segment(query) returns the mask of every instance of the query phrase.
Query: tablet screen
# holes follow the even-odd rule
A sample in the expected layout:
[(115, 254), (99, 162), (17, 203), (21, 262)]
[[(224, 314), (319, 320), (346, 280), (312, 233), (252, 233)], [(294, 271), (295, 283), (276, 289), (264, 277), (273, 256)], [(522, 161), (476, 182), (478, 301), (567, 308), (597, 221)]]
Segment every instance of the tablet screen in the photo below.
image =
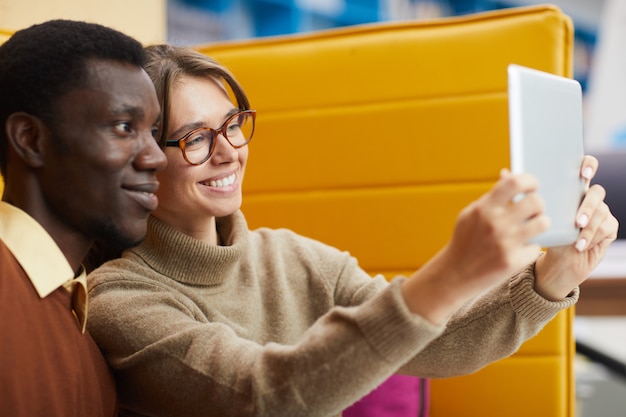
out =
[(577, 238), (579, 231), (575, 224), (575, 215), (584, 194), (584, 181), (579, 174), (584, 156), (583, 133), (582, 89), (577, 81), (517, 65), (511, 64), (508, 68), (509, 117), (511, 169), (513, 173), (527, 172), (534, 175), (539, 181), (539, 193), (544, 201), (546, 213), (552, 222), (548, 231), (536, 237), (533, 241), (545, 247), (573, 244)]

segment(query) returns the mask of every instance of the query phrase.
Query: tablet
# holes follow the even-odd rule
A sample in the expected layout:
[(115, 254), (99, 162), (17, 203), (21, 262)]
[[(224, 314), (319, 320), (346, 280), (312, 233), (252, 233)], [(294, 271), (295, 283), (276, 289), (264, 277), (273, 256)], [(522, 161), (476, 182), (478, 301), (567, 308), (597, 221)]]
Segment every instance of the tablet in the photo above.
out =
[(576, 213), (585, 191), (585, 184), (580, 175), (581, 165), (584, 157), (583, 130), (582, 91), (580, 84), (575, 80), (512, 64), (508, 68), (508, 89), (511, 169), (513, 173), (525, 172), (534, 175), (539, 181), (538, 192), (544, 201), (546, 214), (551, 219), (551, 227), (545, 232), (535, 237), (532, 241), (546, 247), (568, 245), (576, 241), (579, 231), (575, 224)]

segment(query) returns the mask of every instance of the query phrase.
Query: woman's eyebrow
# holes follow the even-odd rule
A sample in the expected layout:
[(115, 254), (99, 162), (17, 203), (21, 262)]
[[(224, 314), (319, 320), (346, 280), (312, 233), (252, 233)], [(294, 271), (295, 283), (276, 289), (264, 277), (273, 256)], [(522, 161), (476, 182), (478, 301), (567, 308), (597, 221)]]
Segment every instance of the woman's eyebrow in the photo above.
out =
[(205, 123), (201, 121), (195, 121), (197, 122), (193, 122), (185, 124), (179, 128), (171, 134), (171, 139), (169, 140), (177, 140), (179, 139), (191, 131), (195, 130), (199, 128), (205, 127)]
[(227, 112), (224, 118), (224, 122), (225, 121), (232, 116), (237, 113), (241, 111), (241, 109), (233, 107), (229, 112)]
[[(205, 122), (201, 121), (198, 121), (185, 124), (172, 133), (170, 140), (177, 140), (179, 139), (191, 131), (204, 127), (209, 127)], [(234, 107), (226, 113), (223, 119), (223, 123), (229, 118), (235, 114), (241, 111), (240, 109)]]

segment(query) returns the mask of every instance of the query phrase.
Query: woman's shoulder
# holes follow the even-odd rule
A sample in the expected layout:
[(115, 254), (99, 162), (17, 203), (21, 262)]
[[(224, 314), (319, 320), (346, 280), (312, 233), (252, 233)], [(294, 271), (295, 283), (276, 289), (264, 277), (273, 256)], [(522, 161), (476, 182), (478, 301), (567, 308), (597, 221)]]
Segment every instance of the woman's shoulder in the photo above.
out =
[(133, 282), (142, 282), (140, 281), (152, 282), (146, 277), (151, 275), (151, 268), (144, 264), (138, 256), (132, 252), (125, 252), (122, 257), (110, 260), (106, 262), (88, 274), (87, 282), (89, 290), (99, 285), (112, 284), (119, 282), (126, 284)]
[(321, 253), (325, 255), (349, 256), (348, 252), (311, 237), (304, 236), (293, 230), (286, 228), (271, 228), (263, 227), (250, 231), (250, 242), (254, 248), (260, 246), (290, 252), (294, 251), (301, 252)]
[(267, 228), (259, 228), (250, 232), (249, 247), (249, 255), (251, 260), (257, 264), (262, 263), (268, 266), (279, 264), (288, 265), (290, 270), (295, 271), (300, 270), (305, 272), (309, 275), (323, 277), (327, 280), (336, 280), (343, 272), (358, 269), (358, 262), (349, 252), (309, 237), (304, 236), (292, 230), (284, 228), (271, 229)]

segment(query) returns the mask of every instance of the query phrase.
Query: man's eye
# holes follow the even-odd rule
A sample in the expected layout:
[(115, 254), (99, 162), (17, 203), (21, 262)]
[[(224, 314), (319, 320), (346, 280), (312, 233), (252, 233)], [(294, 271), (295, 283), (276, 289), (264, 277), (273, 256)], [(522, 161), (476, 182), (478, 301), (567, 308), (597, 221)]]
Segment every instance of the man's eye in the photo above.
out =
[(132, 127), (130, 122), (117, 122), (119, 123), (115, 124), (115, 129), (118, 133), (123, 134), (127, 134), (132, 132)]
[(151, 130), (152, 137), (158, 140), (160, 137), (160, 128), (157, 126), (153, 126)]

